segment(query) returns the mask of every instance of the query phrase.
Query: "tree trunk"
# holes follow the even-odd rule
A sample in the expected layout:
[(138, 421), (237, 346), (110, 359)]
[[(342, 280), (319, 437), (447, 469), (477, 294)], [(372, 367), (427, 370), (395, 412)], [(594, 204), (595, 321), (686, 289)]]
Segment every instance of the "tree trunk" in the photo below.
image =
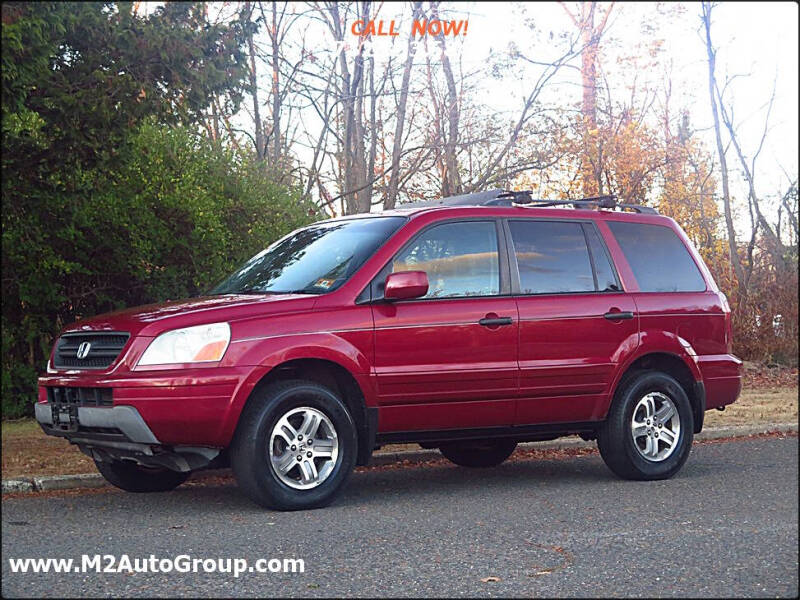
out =
[(786, 211), (787, 216), (792, 229), (791, 231), (795, 237), (790, 236), (789, 241), (789, 246), (797, 239), (800, 232), (798, 228), (798, 220), (795, 214), (795, 209), (792, 208), (789, 203), (789, 199), (793, 196), (797, 199), (797, 179), (791, 183), (789, 188), (782, 198), (781, 202)]
[(594, 21), (595, 3), (591, 2), (587, 10), (586, 2), (582, 8), (583, 18), (581, 29), (582, 48), (581, 59), (583, 135), (584, 153), (581, 170), (582, 176), (582, 190), (584, 197), (598, 196), (600, 189), (598, 172), (596, 140), (595, 136), (597, 131), (597, 115), (596, 110), (597, 100), (596, 63), (599, 39), (595, 36)]
[[(369, 212), (371, 204), (368, 195), (368, 175), (366, 171), (365, 132), (363, 118), (363, 111), (365, 80), (365, 61), (362, 47), (355, 59), (354, 75), (351, 94), (355, 99), (354, 109), (352, 113), (352, 126), (350, 132), (353, 138), (352, 147), (352, 183), (350, 188), (355, 196), (356, 213)], [(369, 3), (364, 3), (367, 7)]]
[[(721, 95), (717, 89), (717, 96), (720, 106), (722, 120), (727, 130), (742, 167), (743, 173), (748, 184), (748, 196), (755, 216), (755, 220), (762, 229), (769, 242), (768, 251), (772, 254), (776, 265), (781, 264), (785, 266), (785, 250), (779, 236), (774, 231), (760, 209), (760, 201), (757, 195), (754, 181), (755, 175), (755, 164), (761, 148), (755, 154), (749, 166), (736, 134), (735, 127), (731, 116), (725, 108)], [(762, 143), (768, 131), (769, 113), (768, 109), (763, 132)], [(774, 89), (770, 105), (770, 110), (774, 99)]]
[(273, 153), (273, 160), (275, 165), (280, 165), (281, 147), (281, 131), (280, 127), (281, 109), (281, 102), (279, 80), (280, 74), (278, 29), (277, 12), (277, 4), (274, 0), (271, 4), (272, 12), (271, 38), (272, 46), (272, 118), (273, 124), (272, 131)]
[(576, 16), (563, 2), (562, 6), (580, 32), (581, 39), (582, 119), (581, 125), (583, 142), (580, 173), (583, 196), (590, 197), (602, 193), (602, 175), (604, 168), (597, 143), (597, 64), (600, 41), (605, 29), (614, 4), (610, 4), (600, 18), (599, 24), (595, 25), (596, 2), (581, 2), (579, 11)]
[[(258, 94), (257, 75), (255, 59), (255, 52), (253, 40), (253, 34), (251, 30), (247, 36), (250, 66), (249, 75), (249, 80), (253, 104), (255, 128), (255, 141), (256, 157), (258, 161), (263, 161), (265, 154), (265, 150), (263, 130), (260, 113), (260, 108)], [(245, 10), (248, 16), (248, 25), (253, 11), (253, 7), (251, 3), (247, 1)]]
[[(445, 34), (441, 33), (436, 37), (441, 50), (442, 66), (448, 90), (447, 103), (447, 116), (448, 130), (444, 148), (444, 163), (445, 171), (442, 183), (442, 196), (446, 197), (462, 193), (462, 185), (458, 169), (456, 153), (459, 128), (459, 104), (455, 80), (446, 50)], [(439, 20), (438, 3), (431, 3), (431, 20)]]
[[(407, 56), (404, 66), (400, 91), (400, 97), (398, 102), (396, 122), (393, 144), (391, 169), (388, 189), (384, 204), (384, 210), (395, 208), (400, 177), (399, 170), (405, 121), (405, 116), (411, 73), (416, 46), (413, 34), (410, 34), (407, 49)], [(418, 19), (421, 13), (421, 2), (414, 2), (412, 14), (412, 21)]]
[[(351, 90), (351, 79), (346, 53), (342, 50), (339, 54), (339, 65), (341, 76), (341, 84), (339, 90), (340, 97), (342, 101), (342, 153), (339, 160), (341, 172), (340, 177), (342, 192), (343, 214), (354, 214), (358, 212), (358, 208), (353, 190), (355, 186), (353, 181), (352, 172), (353, 155), (352, 148), (352, 133), (354, 117), (354, 99)], [(331, 20), (330, 25), (335, 38), (340, 43), (344, 41), (344, 33), (337, 3), (333, 2), (328, 7), (331, 14)]]
[(722, 140), (719, 113), (716, 98), (715, 60), (716, 56), (711, 39), (711, 20), (712, 2), (702, 2), (702, 17), (705, 33), (705, 40), (708, 60), (709, 86), (709, 93), (714, 125), (716, 143), (720, 167), (723, 192), (723, 201), (724, 213), (728, 237), (730, 260), (737, 280), (740, 299), (745, 298), (747, 294), (745, 274), (737, 249), (736, 235), (732, 215), (728, 168), (725, 150)]
[(366, 201), (370, 203), (367, 211), (371, 210), (373, 192), (375, 177), (375, 168), (377, 152), (377, 147), (378, 127), (376, 122), (377, 98), (374, 79), (375, 65), (375, 61), (374, 56), (369, 58), (369, 84), (370, 106), (370, 114), (368, 126), (370, 141), (369, 153), (366, 162), (366, 168), (367, 186), (365, 190)]

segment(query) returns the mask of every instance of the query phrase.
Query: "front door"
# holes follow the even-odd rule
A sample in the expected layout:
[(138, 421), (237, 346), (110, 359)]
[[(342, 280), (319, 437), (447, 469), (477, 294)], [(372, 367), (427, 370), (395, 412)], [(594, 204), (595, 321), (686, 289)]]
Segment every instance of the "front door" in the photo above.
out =
[(608, 397), (618, 357), (638, 343), (638, 318), (634, 301), (622, 289), (605, 247), (593, 223), (572, 221), (509, 220), (508, 229), (513, 245), (519, 284), (516, 296), (520, 318), (520, 392), (515, 419), (517, 425), (598, 420)]
[(426, 271), (429, 282), (428, 295), (418, 299), (373, 304), (375, 331), (375, 372), (377, 380), (382, 432), (501, 426), (512, 425), (518, 382), (517, 346), (518, 322), (516, 303), (508, 294), (510, 290), (508, 264), (499, 248), (500, 224), (494, 220), (469, 220), (435, 224), (422, 231), (401, 250), (381, 275), (404, 270)]

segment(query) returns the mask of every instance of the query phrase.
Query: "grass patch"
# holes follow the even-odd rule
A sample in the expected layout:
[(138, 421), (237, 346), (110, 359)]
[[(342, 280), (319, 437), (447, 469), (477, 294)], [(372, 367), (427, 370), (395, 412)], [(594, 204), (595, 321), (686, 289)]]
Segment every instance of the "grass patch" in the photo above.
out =
[(713, 410), (706, 411), (704, 427), (753, 424), (768, 422), (780, 423), (797, 422), (798, 418), (798, 387), (779, 387), (777, 388), (745, 389), (738, 400), (731, 405), (727, 406), (724, 412)]
[(53, 475), (91, 473), (96, 471), (93, 461), (64, 439), (46, 435), (34, 419), (23, 419), (2, 423), (2, 479), (25, 476)]
[(35, 420), (31, 419), (17, 419), (19, 420), (7, 421), (2, 421), (2, 437), (5, 441), (6, 438), (14, 438), (30, 436), (32, 434), (41, 432), (41, 428)]

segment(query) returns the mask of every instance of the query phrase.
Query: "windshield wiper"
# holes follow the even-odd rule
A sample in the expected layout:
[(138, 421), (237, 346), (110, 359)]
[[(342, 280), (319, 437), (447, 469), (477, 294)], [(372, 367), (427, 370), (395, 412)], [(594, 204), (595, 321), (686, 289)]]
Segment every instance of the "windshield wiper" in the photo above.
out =
[(306, 294), (317, 295), (324, 292), (314, 291), (306, 289), (298, 289), (296, 290), (247, 290), (232, 292), (229, 293), (236, 294), (268, 295), (298, 294)]

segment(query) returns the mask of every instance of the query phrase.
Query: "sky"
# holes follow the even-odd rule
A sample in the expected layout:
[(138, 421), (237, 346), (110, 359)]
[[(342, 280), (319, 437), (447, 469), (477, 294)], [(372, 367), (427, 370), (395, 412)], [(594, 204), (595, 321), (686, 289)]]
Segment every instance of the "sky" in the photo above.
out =
[[(786, 190), (788, 181), (784, 169), (794, 180), (798, 170), (798, 5), (794, 3), (748, 2), (723, 2), (713, 9), (712, 39), (717, 49), (717, 78), (723, 83), (727, 77), (737, 75), (726, 93), (733, 105), (745, 154), (752, 154), (759, 145), (768, 101), (775, 82), (776, 94), (769, 122), (769, 132), (757, 165), (759, 190), (763, 196)], [(663, 3), (623, 3), (614, 6), (603, 43), (606, 60), (612, 61), (620, 53), (633, 52), (638, 44), (654, 36), (664, 39), (664, 57), (672, 60), (673, 100), (676, 107), (685, 106), (691, 108), (692, 128), (707, 142), (708, 149), (714, 149), (713, 124), (708, 92), (708, 66), (698, 3), (683, 3), (684, 14), (672, 18), (654, 19)], [(505, 51), (510, 40), (529, 54), (543, 58), (556, 56), (556, 48), (534, 47), (524, 22), (530, 18), (539, 28), (556, 32), (570, 29), (571, 23), (563, 7), (556, 2), (518, 3), (462, 3), (450, 12), (451, 18), (469, 18), (468, 34), (460, 39), (465, 65), (480, 65), (491, 53)], [(574, 103), (580, 100), (580, 74), (576, 69), (562, 71), (552, 94), (559, 94), (565, 103)], [(502, 94), (495, 94), (487, 87), (487, 96), (495, 106), (508, 108), (510, 115), (522, 102), (521, 96), (512, 90), (525, 88), (512, 78)], [(634, 74), (621, 70), (610, 76), (611, 87), (629, 82)], [(664, 71), (636, 74), (641, 86), (648, 77), (664, 80)], [(655, 32), (643, 32), (638, 25), (645, 17)], [(738, 161), (729, 159), (732, 170), (738, 170)], [(375, 41), (376, 46), (389, 43), (384, 39)], [(496, 81), (486, 81), (487, 86), (497, 86)], [(567, 7), (574, 8), (576, 3), (566, 3)]]
[[(725, 94), (732, 104), (744, 153), (750, 157), (758, 146), (763, 128), (767, 105), (774, 83), (776, 92), (765, 143), (756, 170), (757, 192), (764, 198), (780, 196), (787, 188), (789, 179), (798, 179), (798, 4), (791, 2), (720, 2), (713, 10), (712, 38), (717, 52), (717, 78), (721, 83), (734, 76)], [(700, 18), (701, 3), (617, 2), (614, 7), (601, 46), (611, 88), (621, 95), (636, 76), (637, 86), (645, 86), (648, 80), (660, 89), (667, 75), (664, 65), (671, 64), (674, 109), (689, 107), (692, 128), (710, 151), (716, 152), (708, 90), (707, 58)], [(442, 19), (469, 19), (468, 32), (449, 41), (449, 56), (460, 56), (460, 67), (467, 71), (481, 67), (490, 56), (506, 53), (511, 42), (526, 54), (540, 60), (557, 57), (559, 50), (556, 43), (548, 44), (548, 34), (575, 30), (561, 3), (554, 2), (465, 2), (443, 4)], [(512, 118), (519, 113), (528, 78), (535, 76), (535, 66), (526, 71), (507, 73), (503, 79), (484, 78), (480, 83), (487, 103)], [(394, 21), (400, 37), (374, 37), (373, 48), (377, 55), (391, 53), (404, 57), (411, 20), (408, 2), (374, 4), (380, 8), (378, 18)], [(660, 68), (633, 73), (615, 65), (618, 56), (637, 52), (642, 44), (656, 39), (664, 39)], [(579, 69), (563, 69), (542, 100), (576, 107), (581, 93)], [(333, 41), (321, 25), (313, 37), (321, 49), (332, 50)], [(733, 178), (741, 177), (738, 161), (731, 148), (728, 161)], [(292, 3), (298, 12), (308, 10), (308, 3)], [(531, 23), (545, 35), (531, 36)], [(422, 67), (424, 55), (418, 52), (416, 61)], [(303, 148), (298, 148), (298, 160), (305, 160)], [(567, 7), (576, 11), (576, 2), (566, 2)], [(734, 191), (743, 194), (741, 181)], [(222, 3), (211, 4), (224, 11)], [(266, 34), (262, 31), (263, 42), (266, 46)]]

